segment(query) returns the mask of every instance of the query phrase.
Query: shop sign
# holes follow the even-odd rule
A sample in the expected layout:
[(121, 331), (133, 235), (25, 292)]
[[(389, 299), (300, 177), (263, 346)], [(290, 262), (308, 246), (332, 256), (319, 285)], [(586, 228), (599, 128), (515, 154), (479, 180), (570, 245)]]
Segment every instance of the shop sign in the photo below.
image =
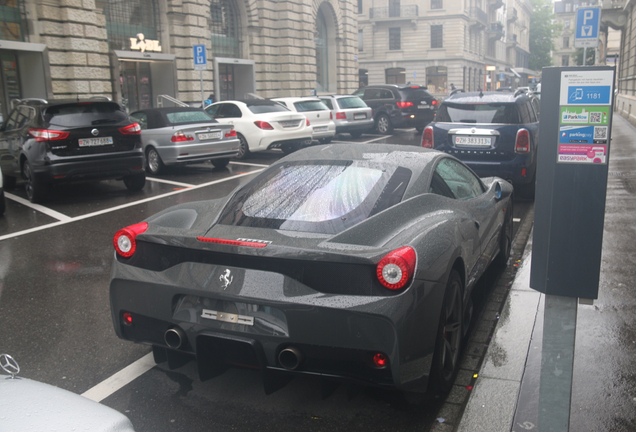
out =
[(143, 34), (139, 33), (136, 38), (130, 38), (131, 43), (130, 48), (132, 50), (137, 50), (143, 52), (149, 51), (160, 52), (162, 51), (162, 47), (159, 44), (159, 40), (146, 40)]

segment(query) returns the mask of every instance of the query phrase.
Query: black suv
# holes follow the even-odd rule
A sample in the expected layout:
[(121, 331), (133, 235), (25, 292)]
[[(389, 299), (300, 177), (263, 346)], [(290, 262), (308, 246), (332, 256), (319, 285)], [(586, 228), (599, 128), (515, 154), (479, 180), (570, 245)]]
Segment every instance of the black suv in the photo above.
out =
[(422, 137), (422, 146), (447, 152), (463, 161), (481, 177), (497, 176), (508, 180), (528, 196), (534, 196), (539, 130), (539, 116), (535, 109), (534, 98), (521, 89), (515, 92), (477, 92), (468, 93), (461, 90), (456, 90), (440, 104), (435, 121), (425, 128)]
[(122, 179), (129, 190), (140, 190), (145, 185), (144, 158), (141, 141), (141, 130), (138, 123), (133, 122), (120, 105), (105, 98), (97, 100), (61, 100), (23, 99), (14, 108), (0, 129), (0, 160), (5, 189), (14, 188), (18, 177), (24, 178), (27, 198), (32, 202), (41, 202), (53, 184), (68, 182), (114, 179)]
[(419, 85), (388, 85), (370, 85), (358, 90), (354, 94), (360, 97), (367, 105), (373, 109), (376, 130), (383, 134), (391, 134), (394, 128), (416, 128), (418, 132), (422, 132), (425, 126), (433, 120), (438, 106), (438, 101), (426, 88)]

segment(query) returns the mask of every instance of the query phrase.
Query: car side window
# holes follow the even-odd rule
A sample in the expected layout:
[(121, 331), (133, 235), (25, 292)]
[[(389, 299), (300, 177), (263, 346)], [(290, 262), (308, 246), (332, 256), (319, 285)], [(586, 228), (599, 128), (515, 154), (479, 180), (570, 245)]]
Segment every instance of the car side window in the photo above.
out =
[(133, 114), (135, 115), (131, 115), (131, 118), (139, 124), (142, 130), (147, 129), (148, 129), (148, 119), (146, 114), (144, 113), (141, 112), (137, 113)]
[(371, 100), (374, 99), (379, 99), (380, 97), (380, 90), (376, 89), (366, 89), (364, 94), (364, 98), (367, 99)]
[(242, 117), (242, 114), (240, 108), (234, 104), (228, 103), (229, 104), (225, 104), (223, 111), (223, 117), (228, 118), (238, 118)]
[[(455, 198), (462, 200), (470, 199), (478, 196), (484, 193), (485, 189), (480, 179), (468, 169), (458, 161), (448, 158), (444, 158), (438, 164), (435, 171), (450, 190)], [(431, 187), (434, 185), (432, 181)], [(430, 191), (437, 193), (432, 190)]]
[(216, 105), (212, 105), (205, 108), (205, 111), (210, 115), (215, 118), (221, 118), (220, 109), (224, 104), (218, 104)]
[(333, 105), (331, 100), (327, 99), (321, 99), (324, 104), (331, 110), (333, 110)]
[(389, 90), (382, 90), (381, 95), (380, 93), (380, 98), (385, 99), (393, 99), (393, 93)]

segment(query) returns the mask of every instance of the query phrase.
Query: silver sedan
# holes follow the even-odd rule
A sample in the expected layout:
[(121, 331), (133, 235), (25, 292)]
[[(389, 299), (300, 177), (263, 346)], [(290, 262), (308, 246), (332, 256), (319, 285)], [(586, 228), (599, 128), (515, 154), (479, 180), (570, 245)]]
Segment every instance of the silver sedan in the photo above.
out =
[(226, 167), (231, 158), (237, 155), (240, 142), (232, 125), (219, 123), (200, 108), (176, 107), (169, 108), (153, 108), (137, 111), (131, 114), (132, 118), (140, 124), (142, 142), (146, 159), (146, 169), (149, 174), (158, 175), (166, 165), (204, 161), (209, 159), (216, 168)]

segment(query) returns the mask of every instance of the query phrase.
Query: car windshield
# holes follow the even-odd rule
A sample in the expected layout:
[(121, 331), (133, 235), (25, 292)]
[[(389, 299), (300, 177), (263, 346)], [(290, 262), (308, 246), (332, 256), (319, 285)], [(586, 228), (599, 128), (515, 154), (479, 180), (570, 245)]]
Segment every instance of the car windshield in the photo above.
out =
[(449, 103), (443, 103), (438, 112), (436, 121), (441, 122), (474, 123), (490, 123), (519, 124), (519, 117), (515, 105), (508, 103), (491, 103), (469, 104)]
[(169, 123), (174, 124), (194, 123), (201, 122), (214, 122), (214, 119), (204, 111), (179, 111), (175, 112), (170, 112), (166, 114)]
[(230, 201), (221, 218), (221, 224), (332, 234), (337, 233), (400, 201), (411, 174), (410, 170), (399, 167), (389, 168), (368, 162), (336, 161), (338, 162), (296, 163), (287, 163), (267, 172), (249, 184)]
[(127, 114), (122, 110), (118, 104), (107, 102), (79, 102), (60, 105), (54, 105), (47, 108), (43, 114), (45, 121), (52, 125), (71, 127), (87, 126), (112, 123), (115, 124), (123, 121), (128, 118)]
[(290, 111), (289, 109), (280, 104), (276, 103), (270, 104), (247, 104), (248, 109), (255, 114), (267, 113), (276, 112), (286, 112)]
[(294, 105), (297, 111), (300, 112), (319, 111), (328, 109), (324, 103), (320, 101), (316, 100), (311, 100), (309, 101), (305, 101), (295, 102)]
[(355, 108), (363, 108), (367, 107), (367, 105), (363, 100), (358, 97), (347, 97), (345, 98), (339, 98), (338, 97), (337, 102), (341, 109)]

